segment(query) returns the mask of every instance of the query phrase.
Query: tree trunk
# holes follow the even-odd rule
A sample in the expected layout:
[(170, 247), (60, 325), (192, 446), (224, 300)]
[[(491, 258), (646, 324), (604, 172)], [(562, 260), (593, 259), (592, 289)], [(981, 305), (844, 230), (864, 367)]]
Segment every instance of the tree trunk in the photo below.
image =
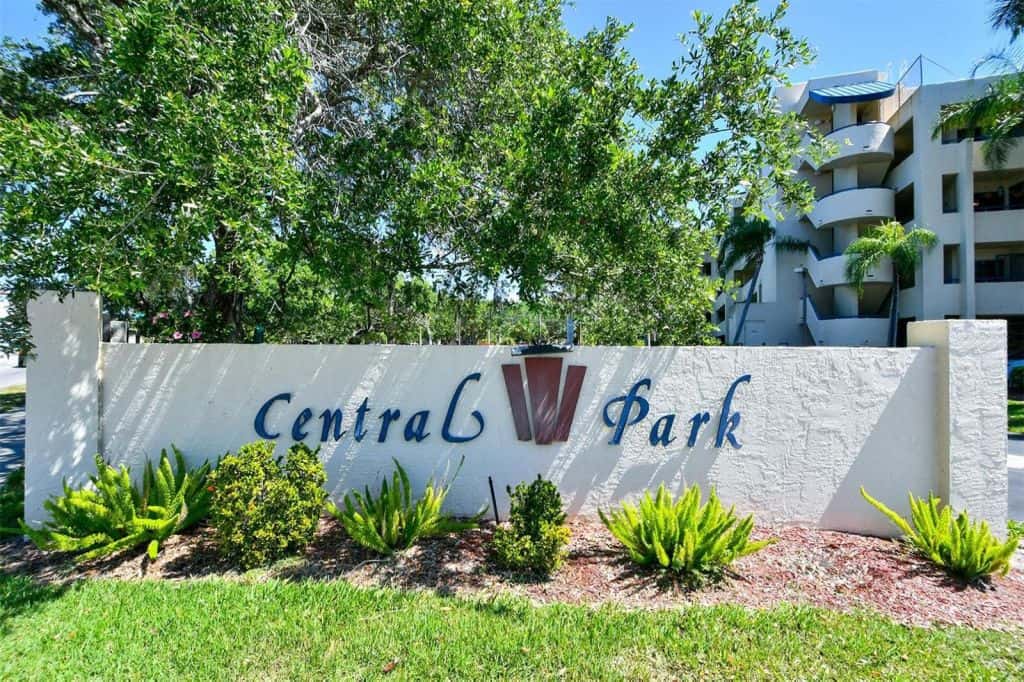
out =
[(900, 289), (900, 281), (899, 276), (894, 267), (893, 278), (893, 288), (892, 299), (890, 307), (889, 342), (890, 347), (896, 347), (898, 323), (898, 300)]
[(758, 258), (754, 273), (750, 285), (750, 289), (742, 310), (741, 315), (733, 341), (733, 345), (738, 345), (748, 312), (750, 304), (754, 295), (760, 270), (763, 262), (763, 258)]

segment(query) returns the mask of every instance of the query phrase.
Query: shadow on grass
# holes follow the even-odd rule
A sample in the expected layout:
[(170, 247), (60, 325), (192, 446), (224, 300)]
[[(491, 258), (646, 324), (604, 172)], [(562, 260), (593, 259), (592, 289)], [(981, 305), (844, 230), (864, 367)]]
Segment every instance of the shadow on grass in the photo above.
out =
[(39, 607), (47, 602), (57, 599), (70, 588), (64, 585), (47, 584), (39, 583), (30, 577), (21, 575), (0, 575), (0, 634), (7, 635), (10, 630), (10, 622), (13, 618)]
[(924, 578), (941, 587), (958, 592), (962, 592), (970, 590), (980, 592), (990, 592), (998, 589), (989, 576), (985, 576), (974, 580), (966, 580), (954, 575), (943, 567), (936, 564), (910, 547), (900, 542), (893, 542), (891, 547), (882, 551), (891, 555), (894, 564), (901, 567), (900, 577), (903, 579)]
[(25, 390), (23, 386), (0, 389), (0, 413), (10, 412), (18, 410), (23, 410), (25, 407)]

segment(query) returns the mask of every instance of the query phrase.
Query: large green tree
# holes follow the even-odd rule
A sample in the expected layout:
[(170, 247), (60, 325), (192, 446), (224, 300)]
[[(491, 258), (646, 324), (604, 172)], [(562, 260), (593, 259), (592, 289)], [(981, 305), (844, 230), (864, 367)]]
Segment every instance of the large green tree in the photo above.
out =
[(772, 93), (788, 69), (809, 59), (808, 48), (782, 25), (786, 5), (762, 15), (753, 0), (741, 0), (717, 19), (698, 12), (668, 79), (647, 81), (621, 44), (629, 28), (613, 21), (579, 39), (564, 30), (559, 0), (95, 0), (40, 3), (54, 21), (46, 45), (7, 44), (0, 69), (1, 276), (17, 304), (38, 287), (99, 290), (113, 311), (134, 310), (155, 334), (168, 319), (186, 319), (205, 340), (249, 339), (256, 328), (281, 341), (414, 340), (446, 320), (456, 339), (471, 320), (501, 338), (495, 311), (517, 299), (556, 320), (574, 314), (588, 342), (630, 342), (646, 334), (663, 342), (705, 342), (714, 287), (702, 274), (702, 262), (729, 221), (732, 203), (743, 195), (751, 206), (808, 205), (811, 192), (787, 172), (806, 128), (796, 116), (777, 113)]

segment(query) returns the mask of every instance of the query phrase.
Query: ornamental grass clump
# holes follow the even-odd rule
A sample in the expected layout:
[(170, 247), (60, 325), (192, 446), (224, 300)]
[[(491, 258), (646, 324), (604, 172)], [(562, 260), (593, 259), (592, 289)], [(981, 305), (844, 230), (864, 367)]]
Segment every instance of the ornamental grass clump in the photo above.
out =
[(515, 570), (524, 570), (546, 576), (554, 572), (564, 563), (567, 553), (565, 549), (571, 533), (565, 522), (566, 517), (561, 496), (555, 484), (539, 476), (529, 484), (523, 482), (508, 490), (511, 500), (509, 523), (496, 529), (493, 537), (492, 548), (495, 560), (502, 566)]
[(408, 476), (397, 460), (393, 460), (396, 467), (389, 486), (387, 479), (382, 480), (380, 495), (375, 498), (367, 485), (362, 493), (355, 491), (346, 494), (341, 508), (329, 503), (327, 509), (343, 526), (348, 535), (360, 545), (384, 555), (409, 548), (421, 538), (463, 531), (476, 527), (486, 508), (470, 519), (460, 520), (441, 512), (451, 484), (436, 485), (432, 479), (428, 481), (422, 497), (414, 500)]
[(750, 535), (753, 528), (753, 515), (738, 520), (733, 507), (725, 510), (713, 488), (705, 504), (701, 505), (701, 491), (698, 485), (687, 487), (676, 501), (661, 484), (654, 497), (646, 490), (639, 506), (626, 502), (621, 509), (607, 514), (599, 509), (599, 516), (606, 527), (625, 547), (630, 558), (642, 566), (657, 566), (678, 575), (690, 584), (700, 584), (710, 579), (717, 579), (734, 560), (757, 551), (772, 543), (773, 539), (751, 542)]
[(210, 477), (211, 498), (211, 523), (215, 531), (214, 536), (222, 555), (248, 569), (264, 565), (303, 550), (313, 538), (326, 500), (326, 474), (317, 450), (312, 450), (303, 443), (297, 443), (290, 447), (285, 458), (274, 458), (275, 444), (271, 441), (258, 441), (242, 446), (235, 454), (225, 456)]
[(74, 490), (65, 482), (63, 495), (49, 499), (43, 504), (50, 516), (41, 529), (31, 529), (21, 522), (22, 531), (40, 548), (74, 553), (81, 562), (109, 555), (117, 551), (145, 544), (149, 558), (155, 560), (161, 544), (170, 536), (193, 525), (207, 516), (209, 509), (209, 494), (206, 487), (210, 466), (207, 461), (195, 470), (188, 468), (180, 451), (172, 445), (175, 461), (173, 468), (165, 450), (161, 452), (160, 462), (155, 469), (147, 461), (141, 489), (132, 482), (129, 467), (115, 468), (96, 455), (97, 474), (90, 478), (90, 486)]
[(987, 578), (993, 574), (1005, 575), (1010, 570), (1010, 559), (1018, 546), (1019, 538), (1011, 536), (1004, 543), (992, 534), (985, 521), (971, 522), (966, 512), (961, 512), (955, 516), (951, 507), (942, 503), (938, 497), (929, 494), (928, 498), (915, 498), (912, 494), (908, 494), (911, 513), (911, 523), (870, 495), (861, 486), (861, 493), (865, 500), (882, 513), (904, 533), (904, 540), (919, 554), (945, 569), (956, 577), (966, 582), (971, 582)]

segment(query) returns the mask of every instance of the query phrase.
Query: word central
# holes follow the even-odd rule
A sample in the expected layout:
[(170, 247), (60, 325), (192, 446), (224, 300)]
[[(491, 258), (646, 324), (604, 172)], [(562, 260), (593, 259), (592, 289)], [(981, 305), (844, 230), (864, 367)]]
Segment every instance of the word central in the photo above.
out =
[[(485, 423), (480, 411), (474, 410), (470, 413), (477, 425), (476, 432), (471, 434), (457, 434), (452, 432), (452, 426), (464, 388), (469, 381), (479, 381), (481, 374), (477, 372), (467, 376), (458, 384), (449, 402), (441, 430), (441, 438), (448, 443), (464, 443), (474, 440), (482, 434)], [(269, 431), (266, 423), (268, 415), (275, 403), (280, 402), (291, 403), (292, 393), (280, 393), (267, 400), (258, 411), (254, 421), (254, 429), (261, 438), (272, 440), (279, 437), (281, 433)], [(421, 442), (431, 435), (428, 430), (429, 410), (419, 410), (407, 418), (402, 431), (405, 441)], [(343, 427), (343, 412), (339, 409), (326, 409), (319, 416), (321, 422), (320, 442), (326, 442), (332, 434), (334, 440), (338, 440), (348, 432)], [(291, 439), (301, 442), (309, 436), (309, 423), (314, 417), (313, 409), (306, 407), (296, 417), (291, 428)], [(355, 413), (353, 436), (356, 442), (361, 442), (368, 433), (367, 416), (370, 411), (368, 397), (364, 399)], [(402, 416), (399, 409), (385, 409), (378, 417), (381, 423), (378, 433), (377, 442), (386, 442), (392, 424), (401, 420)]]

